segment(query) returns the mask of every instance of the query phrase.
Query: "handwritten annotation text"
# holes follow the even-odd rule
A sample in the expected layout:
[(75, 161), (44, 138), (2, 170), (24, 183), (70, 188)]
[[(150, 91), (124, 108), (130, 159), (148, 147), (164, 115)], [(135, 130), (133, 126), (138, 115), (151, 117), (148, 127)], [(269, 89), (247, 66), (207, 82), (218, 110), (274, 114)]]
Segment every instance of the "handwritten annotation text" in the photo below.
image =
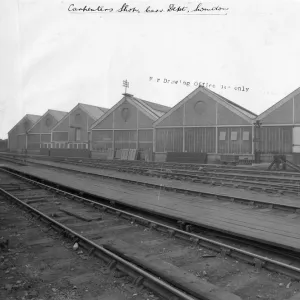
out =
[[(198, 81), (190, 82), (192, 81), (176, 80), (172, 80), (165, 78), (162, 79), (160, 78), (149, 77), (149, 81), (151, 81), (155, 83), (160, 83), (176, 85), (180, 85), (180, 84), (184, 85), (188, 87), (192, 86), (193, 87), (197, 87), (201, 86), (205, 87), (209, 89), (216, 89), (218, 85), (214, 84), (205, 82)], [(220, 89), (224, 89), (233, 90), (241, 92), (248, 92), (249, 90), (250, 89), (246, 87), (242, 85), (243, 86), (233, 86), (221, 84), (220, 87)]]

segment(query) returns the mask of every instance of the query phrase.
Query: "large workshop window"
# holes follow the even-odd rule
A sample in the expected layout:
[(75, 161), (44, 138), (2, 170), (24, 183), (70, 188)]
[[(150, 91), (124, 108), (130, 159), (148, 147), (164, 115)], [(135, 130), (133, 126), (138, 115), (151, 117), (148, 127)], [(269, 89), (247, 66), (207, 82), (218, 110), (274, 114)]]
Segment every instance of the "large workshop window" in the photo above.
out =
[(75, 131), (75, 139), (76, 141), (80, 141), (81, 133), (80, 129), (78, 128), (76, 128)]

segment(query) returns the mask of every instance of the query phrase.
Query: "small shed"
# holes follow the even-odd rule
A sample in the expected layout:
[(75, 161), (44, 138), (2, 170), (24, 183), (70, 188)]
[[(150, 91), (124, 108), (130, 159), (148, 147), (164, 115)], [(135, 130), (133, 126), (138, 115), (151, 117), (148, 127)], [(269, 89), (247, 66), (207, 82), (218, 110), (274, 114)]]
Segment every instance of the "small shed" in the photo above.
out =
[(131, 149), (148, 150), (153, 148), (153, 123), (160, 117), (170, 110), (170, 107), (169, 107), (135, 97), (131, 94), (125, 93), (120, 101), (117, 103), (98, 120), (91, 126), (92, 134), (92, 150), (94, 151), (106, 153), (110, 147), (115, 150), (122, 149)]
[(259, 121), (259, 125), (256, 129), (256, 137), (257, 149), (263, 154), (283, 154), (300, 153), (300, 88), (298, 88), (262, 113), (257, 117), (257, 121)]
[(51, 131), (54, 126), (68, 113), (66, 112), (55, 110), (48, 110), (28, 131), (28, 150), (31, 151), (38, 151), (42, 148), (50, 148), (51, 146)]
[(15, 151), (19, 152), (23, 151), (27, 149), (28, 141), (28, 130), (39, 120), (41, 116), (37, 115), (27, 114), (8, 132), (8, 138), (9, 150), (11, 151)]
[(248, 154), (252, 155), (253, 147), (252, 143), (253, 129), (253, 123), (257, 115), (220, 95), (204, 87), (200, 86), (171, 109), (154, 123), (155, 137), (154, 150), (157, 154), (169, 152), (195, 152), (213, 154)]
[(90, 133), (90, 129), (91, 125), (103, 115), (108, 109), (91, 105), (79, 103), (55, 125), (51, 131), (51, 138), (52, 148), (85, 149), (89, 149)]

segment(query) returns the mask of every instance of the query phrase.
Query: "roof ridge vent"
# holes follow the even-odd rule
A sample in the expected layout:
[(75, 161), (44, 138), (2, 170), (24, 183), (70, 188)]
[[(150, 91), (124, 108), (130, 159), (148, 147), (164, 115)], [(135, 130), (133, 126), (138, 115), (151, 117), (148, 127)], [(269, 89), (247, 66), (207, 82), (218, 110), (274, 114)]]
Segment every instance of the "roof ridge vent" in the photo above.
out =
[(123, 93), (122, 95), (130, 97), (133, 97), (133, 95), (128, 93)]

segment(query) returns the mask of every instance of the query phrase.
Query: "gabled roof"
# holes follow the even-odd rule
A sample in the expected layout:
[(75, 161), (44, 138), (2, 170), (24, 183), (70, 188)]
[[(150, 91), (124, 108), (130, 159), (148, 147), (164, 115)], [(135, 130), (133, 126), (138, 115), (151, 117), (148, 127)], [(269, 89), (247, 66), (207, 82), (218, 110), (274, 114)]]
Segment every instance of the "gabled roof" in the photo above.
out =
[(56, 120), (58, 122), (68, 113), (66, 112), (54, 110), (49, 110), (51, 109), (47, 110), (45, 114), (40, 117), (39, 118), (32, 126), (28, 131), (32, 130), (39, 121), (45, 117), (48, 113), (52, 115)]
[(158, 117), (158, 118), (171, 109), (172, 108), (162, 105), (152, 102), (140, 99), (129, 94), (126, 94), (128, 98), (129, 96), (137, 105), (143, 109), (149, 110), (147, 111), (153, 113)]
[(26, 115), (28, 119), (35, 123), (36, 121), (37, 123), (38, 119), (42, 116), (30, 114), (28, 114)]
[(190, 100), (193, 97), (199, 92), (202, 92), (219, 103), (223, 105), (231, 111), (238, 115), (242, 118), (250, 123), (258, 116), (256, 114), (244, 108), (237, 104), (218, 94), (202, 86), (200, 86), (197, 88), (191, 93), (178, 103), (170, 110), (161, 117), (156, 121), (155, 121), (153, 125), (156, 126), (161, 122), (173, 112), (186, 102)]
[(60, 120), (52, 129), (53, 130), (57, 127), (73, 112), (77, 109), (79, 108), (81, 109), (85, 112), (95, 121), (103, 115), (108, 109), (91, 105), (80, 103), (78, 103), (75, 107)]
[(67, 113), (67, 112), (55, 110), (48, 110), (49, 113), (59, 122)]
[(259, 115), (258, 115), (257, 119), (260, 120), (264, 118), (271, 113), (280, 107), (288, 101), (300, 93), (300, 87), (289, 94), (285, 97), (266, 110)]
[(16, 124), (15, 125), (8, 133), (9, 134), (14, 128), (24, 120), (27, 119), (31, 121), (35, 124), (40, 118), (42, 116), (30, 114), (27, 114)]
[(209, 91), (214, 94), (218, 97), (219, 97), (224, 101), (228, 103), (228, 104), (232, 106), (236, 109), (240, 111), (242, 113), (247, 116), (251, 119), (255, 119), (257, 116), (258, 115), (252, 112), (253, 111), (248, 110), (241, 106), (235, 103), (220, 95), (212, 91)]
[(150, 118), (153, 122), (159, 119), (163, 114), (171, 109), (172, 108), (152, 102), (140, 99), (130, 94), (122, 94), (125, 96), (103, 115), (94, 123), (92, 124), (91, 129), (92, 129), (96, 126), (101, 122), (118, 107), (126, 101), (127, 101), (141, 111)]
[(106, 108), (99, 107), (91, 105), (79, 103), (79, 107), (81, 108), (88, 113), (89, 116), (95, 120), (96, 120), (102, 116), (102, 114), (109, 110)]

